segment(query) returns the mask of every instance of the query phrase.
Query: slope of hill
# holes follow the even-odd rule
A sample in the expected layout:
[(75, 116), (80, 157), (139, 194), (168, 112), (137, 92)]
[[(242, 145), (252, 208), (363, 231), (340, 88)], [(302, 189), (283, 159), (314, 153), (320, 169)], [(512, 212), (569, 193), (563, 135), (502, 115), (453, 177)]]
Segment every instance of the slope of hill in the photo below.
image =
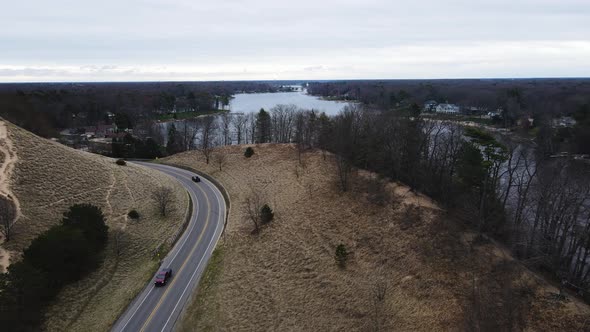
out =
[[(190, 167), (207, 172), (223, 184), (231, 197), (231, 212), (224, 239), (200, 285), (197, 296), (185, 313), (181, 330), (311, 331), (417, 330), (423, 331), (504, 330), (510, 325), (529, 330), (577, 331), (589, 329), (589, 307), (570, 297), (566, 301), (557, 299), (558, 290), (513, 260), (502, 247), (488, 241), (477, 241), (473, 233), (448, 218), (445, 212), (428, 198), (409, 192), (408, 188), (398, 184), (388, 184), (386, 190), (392, 194), (391, 203), (380, 207), (367, 200), (367, 179), (373, 175), (361, 172), (357, 174), (353, 192), (340, 193), (336, 185), (336, 170), (329, 153), (325, 159), (321, 152), (307, 152), (299, 164), (296, 149), (288, 145), (256, 145), (254, 157), (244, 158), (244, 146), (225, 147), (216, 151), (226, 156), (220, 171), (215, 155), (208, 166), (199, 152), (188, 152), (167, 158), (162, 162)], [(275, 219), (258, 234), (252, 234), (253, 224), (247, 220), (243, 205), (251, 192), (259, 192), (275, 211)], [(339, 269), (335, 259), (335, 248), (343, 243), (350, 253), (346, 269)]]
[[(71, 149), (60, 144), (41, 138), (7, 122), (0, 122), (0, 163), (0, 181), (2, 193), (10, 193), (19, 204), (20, 214), (12, 229), (12, 238), (1, 246), (10, 253), (10, 261), (18, 260), (21, 252), (38, 235), (60, 221), (63, 213), (72, 205), (78, 203), (90, 203), (100, 207), (107, 218), (109, 229), (109, 239), (103, 262), (98, 270), (82, 280), (66, 287), (58, 296), (56, 303), (47, 312), (46, 330), (89, 331), (102, 331), (106, 330), (151, 277), (157, 266), (154, 250), (162, 243), (167, 243), (183, 222), (187, 211), (188, 199), (186, 192), (176, 181), (161, 173), (135, 165), (118, 166), (113, 159)], [(168, 216), (160, 217), (159, 212), (152, 202), (151, 194), (159, 185), (173, 188), (174, 207)], [(132, 209), (137, 210), (142, 217), (136, 221), (127, 218), (127, 213)]]

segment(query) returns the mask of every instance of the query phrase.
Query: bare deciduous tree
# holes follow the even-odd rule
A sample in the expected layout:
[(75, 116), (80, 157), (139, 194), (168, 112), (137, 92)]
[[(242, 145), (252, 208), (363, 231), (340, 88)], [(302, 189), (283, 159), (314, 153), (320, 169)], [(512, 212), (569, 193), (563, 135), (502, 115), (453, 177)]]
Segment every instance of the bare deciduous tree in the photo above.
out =
[(201, 119), (201, 135), (200, 140), (199, 149), (205, 157), (207, 165), (208, 164), (214, 147), (213, 141), (215, 137), (216, 129), (217, 129), (215, 117), (211, 116), (206, 116)]
[(11, 232), (16, 216), (16, 207), (14, 203), (11, 198), (0, 195), (0, 232), (4, 235), (5, 241), (9, 241), (11, 237)]
[(243, 141), (247, 139), (246, 129), (247, 121), (249, 119), (242, 114), (237, 114), (232, 118), (232, 122), (235, 129), (237, 144), (239, 145), (245, 142)]
[(232, 144), (230, 128), (231, 128), (232, 119), (229, 114), (228, 112), (224, 112), (221, 116), (221, 124), (222, 140), (222, 144), (225, 145), (230, 145)]
[(346, 158), (339, 156), (341, 155), (336, 155), (335, 157), (338, 179), (339, 186), (342, 191), (345, 192), (349, 189), (349, 185), (350, 175), (353, 169), (351, 164)]
[(307, 127), (306, 124), (306, 116), (304, 111), (298, 111), (295, 115), (295, 136), (294, 138), (296, 145), (298, 156), (299, 163), (301, 164), (302, 160), (302, 154), (306, 148), (305, 141)]
[(222, 167), (226, 164), (227, 160), (227, 154), (222, 151), (218, 150), (213, 156), (213, 158), (215, 162), (218, 166), (220, 171), (222, 171)]
[(182, 135), (182, 143), (184, 150), (192, 150), (194, 147), (194, 143), (199, 130), (199, 122), (195, 119), (188, 119), (183, 121), (184, 125)]
[(261, 210), (264, 204), (262, 196), (257, 190), (252, 190), (251, 194), (248, 196), (246, 198), (243, 205), (243, 210), (245, 217), (253, 223), (255, 228), (253, 233), (257, 233), (259, 230), (261, 222)]
[(306, 125), (304, 138), (305, 144), (310, 149), (314, 148), (316, 139), (317, 138), (318, 120), (317, 113), (313, 110), (306, 112)]
[(252, 113), (249, 113), (246, 120), (247, 124), (246, 128), (247, 128), (248, 133), (244, 135), (247, 140), (246, 144), (254, 144), (256, 141), (257, 134), (256, 130), (257, 124), (257, 118), (256, 114)]
[(159, 211), (162, 216), (166, 216), (167, 212), (169, 212), (169, 207), (173, 200), (173, 192), (171, 188), (162, 186), (154, 190), (151, 197), (157, 206)]
[(292, 139), (294, 118), (297, 111), (297, 106), (292, 104), (286, 105), (279, 104), (270, 110), (271, 116), (271, 132), (272, 142), (283, 143), (290, 143), (291, 139)]

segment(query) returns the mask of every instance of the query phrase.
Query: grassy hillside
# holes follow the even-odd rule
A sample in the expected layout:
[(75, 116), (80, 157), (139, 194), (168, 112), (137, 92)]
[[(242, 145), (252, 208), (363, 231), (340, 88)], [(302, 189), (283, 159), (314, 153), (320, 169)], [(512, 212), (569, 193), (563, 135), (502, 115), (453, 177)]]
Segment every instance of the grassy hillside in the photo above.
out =
[[(315, 151), (304, 154), (300, 165), (295, 148), (288, 145), (254, 145), (255, 155), (249, 159), (243, 156), (245, 146), (224, 147), (216, 152), (227, 155), (221, 171), (216, 163), (205, 165), (203, 156), (197, 152), (189, 152), (166, 158), (164, 162), (192, 167), (209, 173), (221, 182), (229, 192), (232, 204), (228, 228), (194, 299), (184, 316), (180, 331), (215, 331), (236, 330), (259, 331), (337, 331), (393, 330), (410, 331), (506, 330), (508, 324), (529, 330), (578, 331), (589, 328), (590, 309), (572, 298), (562, 301), (555, 296), (558, 290), (511, 258), (507, 250), (489, 241), (481, 241), (461, 225), (449, 219), (447, 213), (426, 197), (414, 194), (402, 185), (388, 183), (386, 190), (392, 197), (384, 207), (374, 204), (367, 199), (367, 184), (371, 174), (361, 172), (355, 176), (354, 190), (341, 194), (336, 185), (336, 171), (330, 156)], [(253, 224), (246, 219), (243, 208), (245, 200), (252, 191), (260, 192), (275, 212), (275, 220), (258, 234), (252, 234)], [(335, 260), (335, 248), (343, 243), (350, 253), (346, 269), (339, 268)]]
[[(74, 150), (57, 143), (43, 139), (15, 126), (5, 122), (8, 140), (14, 148), (14, 167), (7, 175), (9, 189), (20, 205), (21, 215), (13, 228), (12, 239), (1, 246), (11, 254), (10, 261), (18, 260), (20, 253), (37, 235), (58, 223), (68, 207), (76, 203), (90, 203), (100, 207), (107, 218), (109, 229), (109, 240), (101, 267), (86, 278), (65, 288), (47, 314), (46, 329), (65, 331), (106, 331), (130, 301), (148, 281), (157, 266), (157, 260), (151, 256), (156, 246), (169, 240), (184, 221), (188, 200), (185, 190), (174, 180), (158, 172), (131, 164), (119, 167), (113, 159)], [(153, 189), (163, 185), (174, 189), (174, 210), (165, 218), (160, 217), (150, 198)], [(133, 208), (142, 215), (138, 221), (130, 220), (126, 215)]]

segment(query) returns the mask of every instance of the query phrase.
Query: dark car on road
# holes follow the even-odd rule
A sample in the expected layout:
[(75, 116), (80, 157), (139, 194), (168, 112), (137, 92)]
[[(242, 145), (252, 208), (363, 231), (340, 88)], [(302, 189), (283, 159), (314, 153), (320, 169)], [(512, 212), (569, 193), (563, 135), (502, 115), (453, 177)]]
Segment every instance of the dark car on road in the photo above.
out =
[(201, 181), (200, 177), (195, 175), (195, 176), (192, 177), (192, 180), (195, 182), (201, 182)]
[(155, 278), (155, 282), (154, 282), (156, 286), (162, 286), (166, 284), (168, 279), (172, 276), (172, 269), (168, 268), (164, 268), (159, 272), (158, 273)]

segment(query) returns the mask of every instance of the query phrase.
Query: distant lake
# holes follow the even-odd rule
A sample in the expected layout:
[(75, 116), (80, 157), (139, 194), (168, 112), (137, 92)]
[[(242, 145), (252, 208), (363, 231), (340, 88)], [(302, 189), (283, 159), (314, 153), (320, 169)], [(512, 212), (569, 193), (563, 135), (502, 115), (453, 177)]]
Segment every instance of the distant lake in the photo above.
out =
[(268, 111), (273, 107), (279, 104), (283, 104), (287, 105), (292, 104), (302, 109), (311, 110), (311, 109), (326, 113), (328, 115), (337, 115), (348, 102), (325, 100), (309, 95), (304, 91), (292, 92), (266, 93), (235, 94), (230, 103), (230, 111), (236, 113), (248, 113), (257, 112), (262, 108)]
[[(310, 110), (314, 110), (325, 113), (330, 116), (337, 115), (349, 102), (325, 100), (309, 95), (304, 91), (269, 93), (247, 93), (235, 94), (229, 105), (231, 113), (256, 113), (262, 108), (269, 111), (277, 105), (281, 104), (288, 105), (292, 104), (301, 109)], [(186, 120), (177, 120), (158, 123), (162, 133), (165, 145), (167, 142), (167, 134), (170, 125), (174, 123), (178, 131), (181, 129)]]

